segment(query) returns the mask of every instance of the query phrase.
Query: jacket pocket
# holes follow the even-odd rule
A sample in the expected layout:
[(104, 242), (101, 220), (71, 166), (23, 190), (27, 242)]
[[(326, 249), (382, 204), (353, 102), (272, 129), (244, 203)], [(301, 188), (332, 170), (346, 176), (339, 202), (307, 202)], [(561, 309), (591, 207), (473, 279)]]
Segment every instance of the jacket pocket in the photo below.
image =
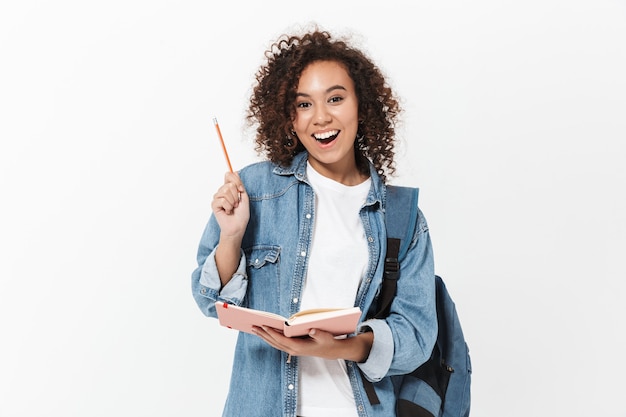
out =
[(248, 281), (247, 298), (247, 304), (250, 308), (277, 313), (280, 287), (280, 247), (271, 245), (260, 245), (243, 250), (246, 256)]
[(262, 246), (255, 246), (244, 251), (247, 259), (247, 267), (250, 272), (257, 271), (266, 266), (277, 264), (279, 259), (280, 251), (280, 247), (276, 246), (264, 245)]

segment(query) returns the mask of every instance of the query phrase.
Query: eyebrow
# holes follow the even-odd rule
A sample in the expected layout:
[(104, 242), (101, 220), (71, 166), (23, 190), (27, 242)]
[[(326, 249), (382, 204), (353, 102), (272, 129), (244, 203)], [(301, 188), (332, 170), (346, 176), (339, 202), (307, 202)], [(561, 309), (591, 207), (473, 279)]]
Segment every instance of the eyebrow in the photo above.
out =
[[(344, 86), (340, 85), (334, 85), (325, 90), (325, 93), (329, 93), (333, 91), (334, 90), (340, 90), (347, 91), (347, 90)], [(298, 97), (310, 97), (310, 95), (305, 93), (297, 92), (296, 95)]]

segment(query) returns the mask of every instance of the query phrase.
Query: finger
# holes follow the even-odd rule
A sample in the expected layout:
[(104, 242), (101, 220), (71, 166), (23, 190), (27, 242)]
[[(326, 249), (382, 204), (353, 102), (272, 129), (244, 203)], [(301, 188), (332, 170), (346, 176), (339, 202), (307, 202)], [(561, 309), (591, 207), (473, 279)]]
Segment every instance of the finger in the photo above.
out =
[(331, 333), (317, 329), (311, 329), (308, 334), (309, 338), (313, 341), (320, 345), (324, 344), (325, 345), (334, 341), (336, 337)]
[(234, 204), (229, 202), (227, 199), (216, 194), (211, 204), (212, 208), (215, 213), (222, 211), (228, 214), (232, 213), (234, 209)]
[(277, 345), (283, 346), (285, 345), (284, 341), (289, 339), (285, 337), (282, 332), (277, 329), (265, 326), (262, 326), (262, 329), (267, 339), (270, 339), (273, 343)]
[(228, 200), (229, 203), (236, 207), (238, 206), (241, 199), (241, 193), (237, 184), (232, 182), (228, 182), (223, 185), (218, 191), (218, 195)]
[(237, 188), (237, 185), (231, 182), (229, 182), (222, 185), (213, 196), (212, 207), (215, 212), (222, 210), (227, 213), (231, 213), (234, 208), (238, 207), (240, 200), (240, 193)]
[(225, 175), (224, 179), (224, 183), (231, 183), (235, 185), (238, 193), (243, 193), (245, 192), (245, 188), (238, 174), (238, 173), (231, 172), (227, 172)]
[(285, 346), (277, 341), (277, 338), (270, 333), (274, 333), (277, 335), (283, 335), (276, 330), (266, 327), (261, 327), (253, 326), (252, 330), (254, 334), (255, 334), (261, 338), (267, 343), (271, 346), (277, 349), (281, 350), (285, 350)]
[(245, 188), (238, 174), (229, 172), (225, 174), (224, 185), (220, 188), (219, 192), (224, 192), (223, 196), (227, 198), (229, 203), (233, 205), (236, 209), (243, 200), (243, 204), (248, 204), (248, 200)]

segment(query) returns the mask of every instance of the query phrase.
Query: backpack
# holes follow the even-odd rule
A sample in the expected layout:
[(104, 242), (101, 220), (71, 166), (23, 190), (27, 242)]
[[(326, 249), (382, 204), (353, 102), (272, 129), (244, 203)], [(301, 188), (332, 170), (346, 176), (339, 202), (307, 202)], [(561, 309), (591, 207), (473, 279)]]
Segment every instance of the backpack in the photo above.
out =
[[(429, 360), (409, 374), (392, 377), (397, 396), (396, 411), (398, 417), (469, 417), (470, 406), (471, 364), (468, 346), (465, 340), (455, 306), (441, 277), (435, 276), (437, 320), (439, 328), (436, 342)], [(400, 265), (410, 244), (418, 215), (417, 205), (419, 190), (411, 187), (387, 186), (386, 220), (387, 234), (387, 251), (385, 261), (384, 276), (379, 299), (378, 311), (373, 317), (378, 318), (386, 317), (396, 292), (396, 282), (399, 277)], [(366, 394), (373, 405), (379, 402), (373, 384), (362, 377)]]

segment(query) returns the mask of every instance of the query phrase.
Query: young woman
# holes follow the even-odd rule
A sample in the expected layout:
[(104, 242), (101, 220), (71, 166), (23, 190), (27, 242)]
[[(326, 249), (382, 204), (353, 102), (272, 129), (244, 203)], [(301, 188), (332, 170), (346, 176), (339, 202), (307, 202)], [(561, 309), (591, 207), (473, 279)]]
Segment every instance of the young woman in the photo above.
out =
[[(300, 310), (318, 307), (360, 307), (363, 313), (357, 332), (341, 339), (315, 328), (304, 338), (288, 338), (275, 328), (255, 328), (255, 334), (239, 333), (229, 391), (223, 415), (237, 417), (316, 416), (395, 416), (395, 397), (391, 376), (410, 372), (428, 359), (437, 335), (433, 258), (426, 220), (420, 214), (389, 316), (384, 320), (367, 318), (376, 310), (386, 248), (385, 203), (387, 176), (394, 173), (395, 124), (400, 108), (380, 70), (361, 51), (318, 30), (299, 36), (283, 36), (266, 52), (267, 62), (259, 69), (249, 106), (248, 121), (257, 128), (256, 147), (268, 160), (246, 167), (237, 173), (227, 173), (212, 202), (213, 213), (202, 236), (198, 254), (198, 267), (192, 274), (194, 300), (206, 316), (216, 317), (216, 300), (289, 316)], [(380, 404), (369, 404), (360, 378), (374, 381)]]

